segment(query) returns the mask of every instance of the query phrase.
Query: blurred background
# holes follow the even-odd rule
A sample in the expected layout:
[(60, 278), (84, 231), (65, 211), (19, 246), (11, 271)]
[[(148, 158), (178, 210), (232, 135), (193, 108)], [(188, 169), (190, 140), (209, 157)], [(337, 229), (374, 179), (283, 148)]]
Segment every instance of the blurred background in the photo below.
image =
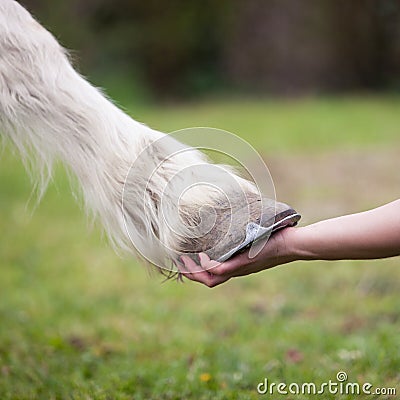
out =
[[(400, 271), (399, 258), (371, 261), (299, 262), (252, 276), (233, 280), (213, 290), (191, 283), (164, 282), (148, 273), (136, 260), (116, 256), (101, 233), (101, 227), (90, 228), (63, 168), (58, 165), (53, 181), (41, 203), (36, 206), (31, 183), (18, 155), (7, 143), (0, 155), (0, 398), (5, 399), (257, 399), (256, 385), (266, 377), (272, 382), (326, 382), (342, 370), (347, 372), (350, 382), (371, 382), (374, 387), (395, 387), (400, 392)], [(71, 52), (75, 67), (136, 119), (164, 132), (195, 126), (209, 126), (233, 132), (249, 142), (263, 156), (274, 178), (278, 199), (293, 205), (303, 216), (302, 225), (330, 217), (365, 210), (399, 198), (400, 178), (400, 1), (396, 0), (232, 0), (206, 1), (117, 0), (25, 0), (21, 1)]]
[(320, 1), (316, 0), (258, 0), (182, 1), (94, 0), (22, 0), (23, 4), (35, 14), (57, 37), (68, 48), (74, 50), (80, 70), (90, 77), (101, 82), (110, 80), (135, 89), (129, 96), (140, 96), (145, 93), (154, 100), (190, 98), (199, 95), (229, 91), (263, 94), (300, 95), (304, 94), (364, 90), (400, 90), (400, 3), (396, 0), (357, 0), (353, 1), (339, 0)]

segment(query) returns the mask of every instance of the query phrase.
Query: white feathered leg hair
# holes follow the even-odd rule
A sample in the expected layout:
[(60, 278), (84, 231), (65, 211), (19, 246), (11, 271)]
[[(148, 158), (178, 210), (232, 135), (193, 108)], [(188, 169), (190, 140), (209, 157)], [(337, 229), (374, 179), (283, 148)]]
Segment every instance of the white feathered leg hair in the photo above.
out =
[[(86, 207), (98, 216), (115, 246), (134, 252), (145, 248), (153, 263), (164, 266), (181, 251), (201, 250), (193, 236), (186, 242), (187, 226), (173, 227), (163, 221), (160, 209), (160, 200), (164, 195), (163, 190), (172, 177), (183, 168), (208, 163), (200, 151), (193, 150), (169, 159), (170, 147), (179, 147), (179, 143), (169, 140), (156, 141), (165, 135), (135, 121), (118, 108), (74, 70), (70, 63), (66, 52), (49, 32), (40, 25), (23, 7), (13, 0), (0, 0), (0, 133), (10, 138), (28, 164), (32, 162), (39, 169), (40, 187), (42, 193), (50, 178), (53, 161), (59, 159), (76, 175), (81, 186)], [(193, 216), (203, 204), (221, 204), (216, 191), (193, 189), (180, 199), (179, 212), (186, 224), (196, 225), (199, 221)], [(239, 185), (250, 193), (257, 194), (256, 188), (246, 181), (238, 178)], [(205, 171), (199, 171), (199, 178), (193, 168), (191, 175), (196, 182)], [(147, 148), (146, 157), (138, 157)], [(149, 179), (149, 171), (157, 170)], [(127, 186), (123, 187), (129, 171)], [(130, 167), (136, 159), (134, 167), (130, 172)], [(156, 169), (161, 160), (163, 165)]]

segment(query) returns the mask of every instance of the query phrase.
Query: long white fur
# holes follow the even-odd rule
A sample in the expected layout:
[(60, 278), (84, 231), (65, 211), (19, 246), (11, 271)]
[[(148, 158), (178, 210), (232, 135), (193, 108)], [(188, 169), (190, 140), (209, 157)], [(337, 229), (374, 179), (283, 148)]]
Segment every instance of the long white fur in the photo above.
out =
[[(208, 162), (201, 152), (193, 150), (165, 161), (149, 183), (147, 170), (152, 170), (162, 158), (169, 154), (169, 147), (177, 143), (165, 141), (151, 149), (153, 155), (136, 163), (124, 192), (124, 210), (121, 206), (125, 180), (131, 164), (147, 146), (164, 135), (132, 119), (105, 97), (101, 91), (90, 84), (74, 70), (70, 63), (66, 52), (51, 34), (38, 23), (20, 4), (12, 0), (0, 0), (0, 136), (8, 136), (18, 149), (27, 164), (34, 164), (39, 173), (40, 189), (42, 194), (51, 176), (52, 167), (54, 160), (61, 160), (77, 177), (82, 188), (86, 208), (99, 217), (106, 231), (116, 246), (136, 252), (126, 231), (135, 232), (135, 240), (143, 241), (138, 246), (146, 246), (159, 264), (164, 265), (167, 259), (173, 258), (173, 252), (159, 243), (156, 237), (162, 237), (173, 249), (175, 237), (162, 222), (158, 202), (167, 181), (183, 167)], [(193, 190), (187, 193), (185, 204), (194, 208), (212, 202), (215, 191)], [(144, 200), (149, 214), (145, 217), (141, 211)]]

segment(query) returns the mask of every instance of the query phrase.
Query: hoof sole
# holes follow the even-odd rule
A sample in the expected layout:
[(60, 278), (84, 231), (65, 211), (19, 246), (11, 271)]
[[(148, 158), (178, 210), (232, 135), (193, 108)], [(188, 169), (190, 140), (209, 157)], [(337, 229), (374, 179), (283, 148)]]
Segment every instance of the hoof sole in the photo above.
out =
[(253, 222), (249, 223), (246, 228), (246, 236), (244, 241), (240, 245), (235, 247), (217, 259), (217, 261), (221, 262), (225, 261), (248, 248), (255, 242), (268, 236), (278, 231), (287, 227), (294, 226), (297, 224), (301, 217), (296, 211), (291, 208), (279, 213), (268, 221), (268, 222), (261, 225)]

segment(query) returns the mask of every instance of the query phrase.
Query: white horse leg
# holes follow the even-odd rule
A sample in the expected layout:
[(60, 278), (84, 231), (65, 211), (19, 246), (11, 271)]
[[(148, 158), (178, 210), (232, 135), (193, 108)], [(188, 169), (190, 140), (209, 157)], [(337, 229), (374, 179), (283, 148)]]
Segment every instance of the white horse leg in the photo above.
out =
[[(260, 197), (254, 185), (238, 177), (236, 187), (227, 188), (232, 205), (227, 206), (215, 190), (206, 191), (195, 188), (179, 199), (178, 211), (181, 224), (173, 227), (163, 221), (161, 202), (165, 186), (179, 170), (193, 166), (191, 176), (194, 182), (202, 178), (202, 169), (194, 166), (209, 164), (203, 154), (193, 149), (170, 159), (171, 148), (179, 148), (180, 144), (172, 139), (158, 140), (167, 136), (132, 119), (117, 107), (73, 69), (64, 50), (50, 33), (45, 29), (21, 6), (13, 0), (0, 0), (0, 131), (14, 143), (24, 159), (34, 163), (38, 168), (42, 191), (51, 176), (51, 168), (54, 160), (59, 159), (76, 175), (82, 188), (86, 207), (99, 217), (114, 245), (133, 252), (145, 248), (154, 263), (160, 266), (168, 264), (168, 260), (174, 260), (179, 253), (205, 251), (213, 258), (219, 258), (244, 242), (249, 219), (242, 218), (243, 196), (237, 193), (240, 187), (249, 206), (251, 221), (266, 225), (278, 214), (286, 221), (278, 227), (296, 223), (299, 216), (285, 204), (269, 204), (261, 210), (259, 204)], [(206, 204), (216, 209), (215, 227), (206, 231), (199, 231), (198, 220), (199, 210)], [(234, 215), (234, 229), (227, 235), (225, 224), (229, 213)], [(157, 167), (161, 160), (162, 165), (150, 179), (148, 173)], [(145, 148), (148, 153), (145, 158), (139, 158)], [(174, 205), (166, 198), (167, 209)], [(135, 160), (133, 171), (129, 168)]]

